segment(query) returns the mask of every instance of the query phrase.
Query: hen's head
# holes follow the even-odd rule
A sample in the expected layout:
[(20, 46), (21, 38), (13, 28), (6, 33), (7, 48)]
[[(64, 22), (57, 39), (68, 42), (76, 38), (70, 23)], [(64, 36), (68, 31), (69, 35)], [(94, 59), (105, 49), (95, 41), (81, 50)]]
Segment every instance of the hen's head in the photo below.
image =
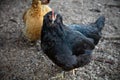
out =
[(63, 24), (62, 20), (62, 16), (59, 14), (58, 14), (52, 10), (53, 11), (48, 12), (44, 17), (44, 21), (42, 21), (46, 24), (49, 24), (47, 25), (52, 27), (58, 25), (62, 25)]
[[(46, 33), (46, 36), (48, 36), (52, 38), (54, 37), (54, 39), (59, 40), (59, 39), (63, 39), (64, 37), (64, 25), (62, 21), (62, 16), (61, 15), (56, 13), (57, 12), (51, 11), (47, 13), (44, 17), (42, 29), (41, 40)], [(50, 33), (50, 34), (49, 35), (49, 33)]]
[(50, 0), (40, 0), (41, 2), (41, 4), (49, 4)]
[(44, 5), (49, 4), (50, 0), (32, 0), (33, 5), (34, 4), (38, 4), (39, 3)]

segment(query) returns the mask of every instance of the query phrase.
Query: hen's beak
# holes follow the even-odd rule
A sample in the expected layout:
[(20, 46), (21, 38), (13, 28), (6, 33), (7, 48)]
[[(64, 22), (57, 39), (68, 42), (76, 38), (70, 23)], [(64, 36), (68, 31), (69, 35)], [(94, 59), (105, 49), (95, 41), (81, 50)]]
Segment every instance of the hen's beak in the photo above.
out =
[(52, 10), (52, 24), (54, 24), (55, 19), (56, 21), (56, 16), (54, 12), (54, 10)]

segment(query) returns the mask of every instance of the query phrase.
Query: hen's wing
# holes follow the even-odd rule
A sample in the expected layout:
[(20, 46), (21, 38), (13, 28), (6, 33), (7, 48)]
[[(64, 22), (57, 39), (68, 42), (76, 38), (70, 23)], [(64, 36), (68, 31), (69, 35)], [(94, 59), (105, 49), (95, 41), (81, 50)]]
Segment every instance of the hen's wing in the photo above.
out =
[(92, 39), (95, 45), (96, 45), (101, 37), (101, 31), (98, 31), (98, 29), (94, 27), (93, 27), (90, 25), (79, 25), (73, 24), (75, 25), (70, 25), (70, 28), (74, 30), (78, 31), (84, 35), (88, 38)]
[(89, 52), (89, 51), (94, 49), (95, 45), (94, 44), (91, 40), (91, 39), (88, 38), (81, 33), (77, 31), (72, 30), (68, 29), (70, 30), (66, 30), (67, 34), (66, 38), (69, 43), (69, 45), (70, 45), (72, 49), (74, 54), (76, 55), (83, 54)]

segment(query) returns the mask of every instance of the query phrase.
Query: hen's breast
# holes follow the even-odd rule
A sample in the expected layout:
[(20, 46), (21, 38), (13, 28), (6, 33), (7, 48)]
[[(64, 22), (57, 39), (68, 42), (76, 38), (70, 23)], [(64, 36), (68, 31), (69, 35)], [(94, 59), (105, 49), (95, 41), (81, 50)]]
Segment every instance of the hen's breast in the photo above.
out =
[(36, 14), (36, 16), (35, 16), (31, 14), (27, 14), (30, 16), (27, 16), (26, 22), (25, 26), (26, 24), (25, 31), (25, 36), (32, 41), (38, 40), (40, 38), (40, 34), (43, 21), (43, 17), (41, 16), (39, 15), (41, 14)]

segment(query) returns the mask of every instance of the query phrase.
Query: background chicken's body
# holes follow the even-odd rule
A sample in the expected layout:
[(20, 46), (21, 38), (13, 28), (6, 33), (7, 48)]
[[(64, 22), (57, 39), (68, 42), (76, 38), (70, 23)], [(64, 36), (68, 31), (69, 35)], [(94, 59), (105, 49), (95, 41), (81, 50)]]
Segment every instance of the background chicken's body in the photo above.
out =
[(47, 5), (42, 5), (40, 1), (38, 0), (33, 0), (31, 8), (30, 8), (24, 13), (23, 18), (25, 24), (25, 28), (24, 33), (25, 37), (30, 41), (35, 41), (39, 39), (40, 39), (41, 35), (41, 30), (43, 23), (43, 17), (47, 12), (51, 11), (51, 8)]

